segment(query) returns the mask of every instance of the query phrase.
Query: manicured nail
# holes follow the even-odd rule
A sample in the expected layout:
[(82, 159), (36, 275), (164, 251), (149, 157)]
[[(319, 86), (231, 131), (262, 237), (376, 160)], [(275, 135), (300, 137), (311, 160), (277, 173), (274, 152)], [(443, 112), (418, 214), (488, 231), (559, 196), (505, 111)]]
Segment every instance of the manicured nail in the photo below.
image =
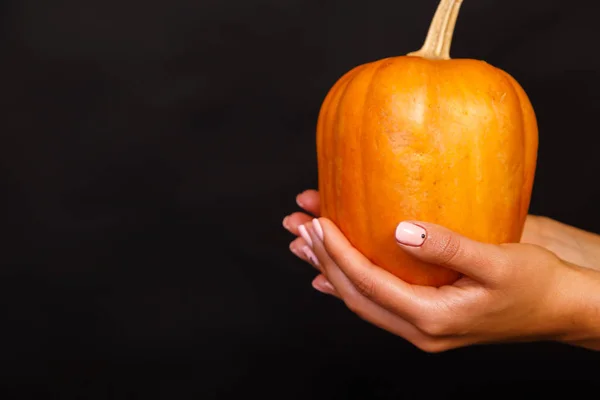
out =
[(290, 229), (289, 224), (289, 216), (286, 216), (283, 220), (283, 227), (288, 230)]
[(314, 288), (320, 292), (326, 294), (333, 294), (335, 293), (335, 289), (331, 283), (327, 280), (323, 279), (324, 280), (320, 280), (316, 279), (318, 280), (313, 280), (312, 284), (313, 288)]
[(299, 198), (302, 193), (300, 194), (298, 194), (296, 198), (296, 202), (299, 207), (304, 208), (304, 206), (300, 199)]
[(421, 246), (424, 242), (426, 238), (427, 234), (425, 230), (419, 226), (408, 222), (401, 222), (398, 226), (395, 234), (397, 242), (403, 245), (415, 247)]
[(319, 266), (319, 262), (316, 256), (313, 252), (308, 246), (304, 246), (303, 249), (303, 251), (308, 259), (313, 265), (318, 266)]
[(300, 225), (298, 229), (302, 237), (306, 242), (309, 246), (311, 249), (313, 246), (312, 240), (305, 226), (304, 225)]
[(314, 218), (316, 219), (313, 219), (313, 226), (318, 237), (321, 241), (323, 241), (324, 235), (322, 227), (318, 219)]

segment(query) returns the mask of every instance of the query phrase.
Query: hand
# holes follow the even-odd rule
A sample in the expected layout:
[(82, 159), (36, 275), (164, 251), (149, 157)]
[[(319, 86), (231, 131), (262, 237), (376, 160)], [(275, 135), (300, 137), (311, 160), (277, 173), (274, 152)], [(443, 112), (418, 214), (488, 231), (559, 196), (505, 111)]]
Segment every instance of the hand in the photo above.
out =
[(546, 217), (536, 216), (529, 215), (526, 221), (525, 228), (521, 239), (521, 243), (527, 243), (540, 246), (552, 252), (565, 261), (584, 267), (600, 270), (600, 236), (565, 224)]
[[(562, 223), (546, 217), (529, 215), (526, 222), (521, 242), (540, 246), (552, 252), (565, 261), (584, 267), (600, 270), (600, 236)], [(320, 217), (320, 201), (318, 192), (314, 190), (308, 190), (297, 196), (297, 204), (307, 212), (297, 212), (285, 218), (284, 225), (293, 235), (300, 236), (298, 229), (299, 226), (311, 221), (315, 217)], [(305, 244), (302, 238), (298, 237), (290, 246), (291, 252), (308, 262), (302, 250)]]
[[(600, 304), (600, 279), (597, 272), (582, 268), (561, 259), (549, 250), (534, 244), (511, 244), (499, 246), (475, 242), (439, 226), (421, 222), (415, 225), (400, 224), (410, 229), (398, 229), (399, 246), (414, 256), (459, 271), (465, 276), (453, 285), (436, 288), (408, 284), (373, 264), (354, 248), (331, 221), (323, 218), (310, 222), (311, 216), (297, 213), (285, 219), (284, 226), (302, 237), (291, 243), (291, 249), (319, 269), (321, 273), (313, 282), (313, 286), (322, 292), (338, 297), (354, 312), (367, 321), (406, 339), (425, 351), (437, 352), (478, 343), (510, 341), (555, 340), (600, 350), (597, 339), (599, 335), (593, 321), (598, 318), (597, 308), (589, 305)], [(299, 196), (298, 201), (304, 209), (317, 216), (319, 209), (317, 192), (312, 191)], [(425, 232), (425, 239), (419, 244), (412, 240), (408, 246), (403, 234), (421, 229)], [(530, 228), (530, 238), (536, 238), (535, 231)]]

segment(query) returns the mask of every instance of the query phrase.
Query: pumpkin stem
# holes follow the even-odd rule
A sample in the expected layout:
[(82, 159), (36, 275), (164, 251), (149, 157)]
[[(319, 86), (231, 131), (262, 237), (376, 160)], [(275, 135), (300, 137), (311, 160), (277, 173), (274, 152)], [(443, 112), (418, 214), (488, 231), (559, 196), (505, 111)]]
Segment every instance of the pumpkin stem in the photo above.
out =
[(463, 0), (441, 0), (430, 26), (426, 39), (422, 48), (420, 50), (407, 54), (410, 56), (416, 56), (436, 60), (450, 60), (450, 50), (453, 34), (461, 5)]

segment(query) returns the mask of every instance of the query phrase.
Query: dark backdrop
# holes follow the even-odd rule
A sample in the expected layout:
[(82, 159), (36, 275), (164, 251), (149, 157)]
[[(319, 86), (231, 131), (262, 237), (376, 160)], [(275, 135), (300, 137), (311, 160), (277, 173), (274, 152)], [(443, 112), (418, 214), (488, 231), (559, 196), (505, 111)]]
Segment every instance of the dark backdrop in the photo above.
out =
[[(598, 355), (554, 344), (480, 346), (431, 356), (357, 319), (336, 300), (318, 294), (310, 286), (313, 270), (290, 255), (287, 246), (292, 237), (281, 228), (282, 217), (295, 209), (295, 194), (316, 185), (314, 129), (321, 101), (338, 76), (358, 64), (419, 49), (438, 0), (186, 0), (154, 1), (7, 0), (1, 6), (0, 117), (1, 247), (0, 290), (3, 374), (3, 389), (27, 397), (36, 392), (44, 398), (100, 398), (233, 399), (256, 395), (286, 399), (400, 398), (427, 394), (554, 393), (563, 389), (573, 394), (589, 389), (598, 373)], [(451, 55), (483, 59), (513, 74), (527, 90), (539, 116), (540, 158), (531, 211), (600, 233), (597, 136), (600, 84), (598, 9), (592, 0), (465, 0)]]

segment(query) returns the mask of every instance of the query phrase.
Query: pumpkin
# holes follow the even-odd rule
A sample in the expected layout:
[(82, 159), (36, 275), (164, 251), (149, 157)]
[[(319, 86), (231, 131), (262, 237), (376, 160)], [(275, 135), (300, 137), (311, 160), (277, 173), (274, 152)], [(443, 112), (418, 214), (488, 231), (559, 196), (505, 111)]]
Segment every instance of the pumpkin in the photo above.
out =
[(361, 65), (348, 72), (337, 81), (325, 97), (318, 118), (316, 138), (319, 189), (323, 216), (333, 221), (356, 248), (377, 265), (409, 283), (437, 287), (454, 283), (460, 277), (458, 273), (447, 268), (418, 261), (402, 250), (396, 242), (394, 232), (399, 222), (407, 220), (425, 221), (442, 225), (471, 239), (494, 244), (519, 242), (528, 212), (537, 160), (538, 131), (535, 113), (527, 94), (515, 79), (506, 72), (478, 59), (451, 59), (448, 53), (462, 0), (441, 0), (422, 48), (406, 55), (387, 58)]

